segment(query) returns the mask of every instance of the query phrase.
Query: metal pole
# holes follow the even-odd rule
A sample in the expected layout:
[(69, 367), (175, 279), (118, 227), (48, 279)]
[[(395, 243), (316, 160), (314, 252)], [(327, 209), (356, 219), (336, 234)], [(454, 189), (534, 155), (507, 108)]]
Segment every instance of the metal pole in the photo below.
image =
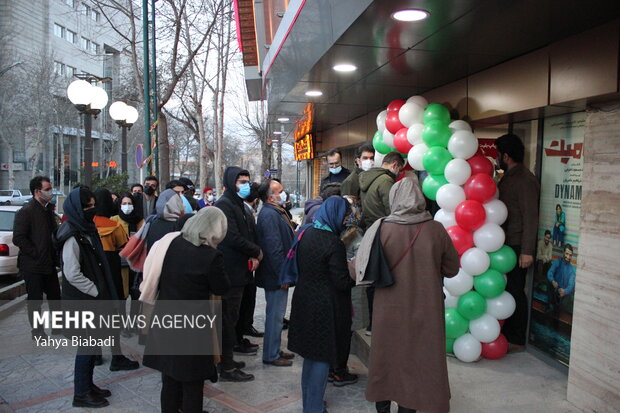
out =
[[(151, 153), (151, 149), (150, 129), (151, 125), (150, 108), (150, 89), (149, 56), (148, 9), (148, 0), (142, 0), (143, 44), (143, 81), (144, 111), (145, 133), (144, 159), (147, 159)], [(150, 174), (147, 170), (147, 175), (151, 175)], [(152, 165), (152, 161), (149, 165)]]
[[(156, 41), (155, 18), (155, 4), (156, 0), (152, 0), (151, 7), (151, 21), (152, 29), (151, 34), (152, 74), (153, 114), (153, 122), (156, 122), (158, 118), (158, 102), (157, 79), (156, 50)], [(159, 161), (158, 138), (157, 128), (155, 130), (155, 155), (154, 159), (155, 175), (159, 177)]]
[(93, 153), (92, 130), (92, 114), (85, 110), (84, 115), (85, 138), (84, 151), (84, 185), (91, 187), (92, 181), (92, 169)]
[(127, 126), (123, 125), (121, 125), (122, 134), (122, 138), (121, 145), (122, 143), (121, 154), (121, 169), (122, 173), (127, 173), (128, 171), (127, 156)]

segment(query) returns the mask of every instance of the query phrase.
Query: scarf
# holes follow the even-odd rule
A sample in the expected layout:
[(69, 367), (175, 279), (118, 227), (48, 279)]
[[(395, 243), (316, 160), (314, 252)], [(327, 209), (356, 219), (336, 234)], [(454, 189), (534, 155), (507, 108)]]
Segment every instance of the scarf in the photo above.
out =
[(181, 231), (183, 238), (196, 246), (207, 245), (213, 248), (217, 248), (218, 244), (223, 240), (227, 232), (227, 220), (225, 214), (218, 208), (203, 208), (191, 217), (184, 225)]
[(171, 189), (167, 189), (162, 192), (157, 201), (156, 206), (156, 213), (158, 217), (167, 221), (176, 221), (185, 211), (185, 207), (181, 196)]
[(139, 301), (145, 302), (151, 304), (155, 302), (159, 288), (159, 283), (165, 257), (168, 249), (172, 241), (179, 236), (182, 232), (173, 232), (167, 234), (158, 241), (154, 243), (144, 263), (143, 280), (139, 288), (141, 292), (139, 299)]
[(357, 252), (355, 267), (356, 267), (356, 281), (358, 285), (371, 283), (363, 280), (365, 275), (375, 236), (383, 221), (406, 225), (422, 223), (432, 219), (432, 217), (426, 209), (426, 203), (421, 189), (419, 183), (408, 177), (401, 180), (392, 186), (389, 197), (391, 212), (389, 216), (377, 220), (369, 227), (364, 236)]

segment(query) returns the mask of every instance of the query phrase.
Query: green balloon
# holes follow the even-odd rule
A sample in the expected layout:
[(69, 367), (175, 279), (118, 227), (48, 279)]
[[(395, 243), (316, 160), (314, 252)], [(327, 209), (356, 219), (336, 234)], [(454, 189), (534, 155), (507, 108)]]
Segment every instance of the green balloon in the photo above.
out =
[(372, 141), (374, 149), (378, 152), (385, 155), (386, 154), (392, 151), (392, 147), (391, 149), (387, 144), (385, 144), (383, 140), (383, 136), (381, 131), (376, 131), (376, 133), (375, 133)]
[(500, 295), (504, 290), (506, 286), (506, 281), (501, 273), (493, 269), (489, 269), (482, 274), (474, 277), (474, 287), (477, 292), (485, 298), (494, 298)]
[(457, 310), (453, 308), (445, 309), (445, 321), (446, 337), (449, 339), (455, 339), (461, 336), (466, 333), (469, 327), (469, 324), (467, 320), (459, 314)]
[(429, 199), (435, 201), (437, 193), (440, 187), (448, 183), (448, 182), (442, 173), (441, 175), (428, 175), (424, 180), (422, 184), (422, 189), (425, 196)]
[(450, 122), (450, 114), (447, 108), (441, 104), (437, 103), (430, 103), (426, 108), (424, 112), (423, 118), (425, 125), (433, 121), (438, 121), (442, 123), (447, 126)]
[(429, 148), (434, 146), (447, 147), (450, 138), (452, 133), (447, 124), (442, 123), (439, 121), (431, 121), (430, 123), (426, 124), (422, 132), (422, 138), (423, 140)]
[(452, 354), (454, 353), (453, 349), (454, 343), (456, 339), (452, 338), (446, 338), (446, 353), (450, 353)]
[(484, 297), (479, 293), (475, 291), (469, 291), (461, 296), (458, 301), (457, 308), (458, 313), (466, 319), (471, 320), (476, 319), (480, 317), (485, 313), (486, 309), (486, 301)]
[(444, 172), (446, 166), (451, 159), (452, 161), (452, 157), (447, 149), (439, 146), (435, 146), (429, 148), (424, 155), (422, 160), (424, 168), (429, 174), (434, 175), (442, 175)]
[(512, 248), (504, 244), (499, 250), (489, 253), (490, 261), (490, 268), (494, 269), (500, 273), (504, 274), (508, 273), (515, 267), (517, 262), (517, 258), (516, 254)]

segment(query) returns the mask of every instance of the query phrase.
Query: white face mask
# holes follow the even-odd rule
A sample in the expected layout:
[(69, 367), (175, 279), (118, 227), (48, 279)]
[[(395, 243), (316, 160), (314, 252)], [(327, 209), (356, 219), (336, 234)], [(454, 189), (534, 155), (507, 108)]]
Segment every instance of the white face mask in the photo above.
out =
[(212, 195), (208, 195), (207, 197), (207, 201), (210, 202), (212, 202), (214, 198), (214, 196)]
[(368, 159), (364, 160), (362, 160), (361, 164), (361, 168), (363, 171), (367, 171), (373, 167), (374, 165), (374, 160)]
[(280, 198), (279, 205), (283, 205), (285, 204), (287, 200), (287, 196), (286, 192), (283, 191), (279, 194)]
[(131, 213), (134, 209), (133, 205), (127, 204), (125, 205), (121, 205), (121, 209), (124, 214), (127, 215), (131, 214)]
[(47, 191), (40, 191), (40, 196), (43, 201), (47, 203), (50, 202), (53, 196), (53, 192), (51, 189)]

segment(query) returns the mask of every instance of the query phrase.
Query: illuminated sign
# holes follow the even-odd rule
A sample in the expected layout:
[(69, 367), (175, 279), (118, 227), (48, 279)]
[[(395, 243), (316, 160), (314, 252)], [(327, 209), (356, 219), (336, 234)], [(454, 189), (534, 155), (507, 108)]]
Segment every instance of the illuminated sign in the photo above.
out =
[(298, 161), (306, 160), (310, 160), (314, 158), (313, 143), (311, 134), (306, 134), (304, 137), (298, 140), (294, 144), (295, 152), (295, 160)]
[(306, 135), (310, 133), (312, 129), (314, 118), (314, 107), (313, 103), (308, 103), (305, 108), (303, 114), (301, 118), (295, 122), (294, 136), (295, 142), (301, 139), (305, 139)]

